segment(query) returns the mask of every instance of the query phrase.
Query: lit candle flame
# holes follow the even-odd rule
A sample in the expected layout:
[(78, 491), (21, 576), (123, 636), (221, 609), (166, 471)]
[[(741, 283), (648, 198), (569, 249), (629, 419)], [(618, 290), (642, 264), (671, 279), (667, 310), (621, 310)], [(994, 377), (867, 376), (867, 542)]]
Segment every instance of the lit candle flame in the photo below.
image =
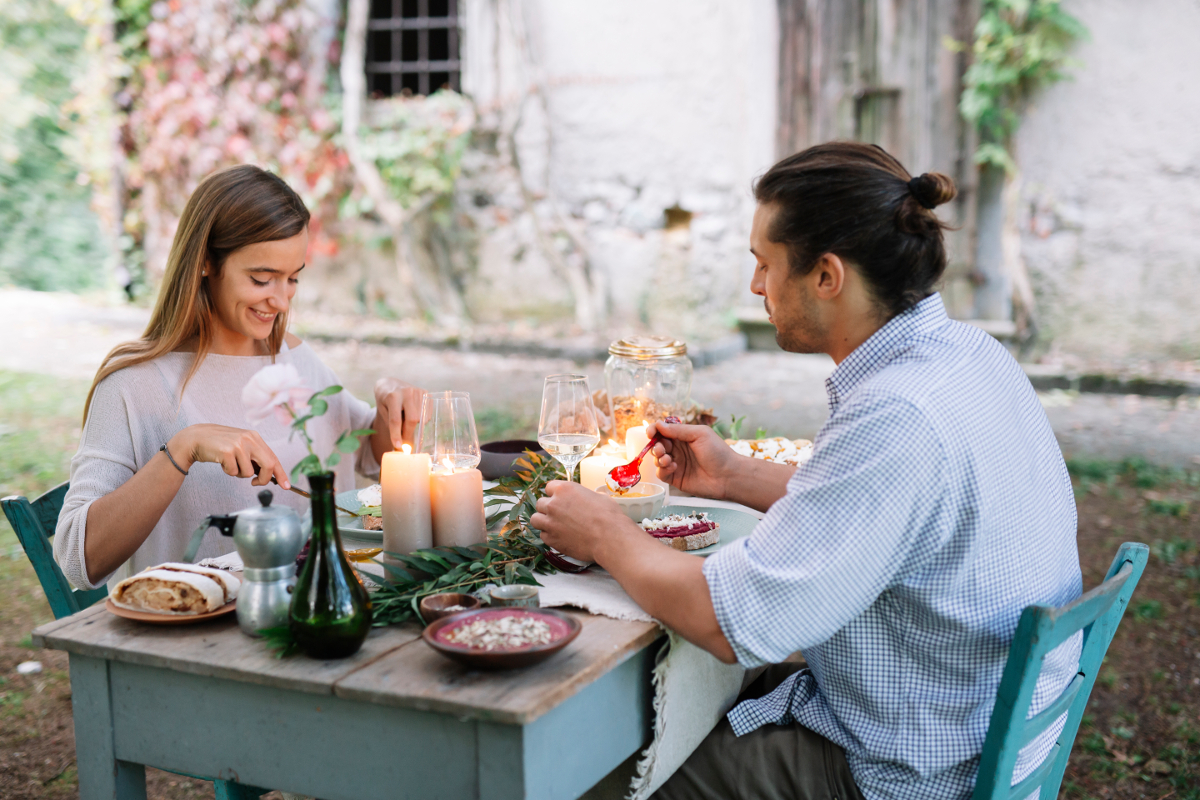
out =
[(454, 464), (448, 455), (443, 460), (442, 464), (446, 467), (447, 471), (453, 473), (455, 470)]
[(609, 437), (608, 441), (608, 445), (614, 447), (619, 447), (618, 443), (613, 439)]
[(409, 444), (405, 443), (406, 444), (402, 444), (402, 452), (407, 455), (412, 453), (412, 448)]
[(650, 421), (643, 421), (642, 426), (648, 437), (649, 435), (650, 425)]

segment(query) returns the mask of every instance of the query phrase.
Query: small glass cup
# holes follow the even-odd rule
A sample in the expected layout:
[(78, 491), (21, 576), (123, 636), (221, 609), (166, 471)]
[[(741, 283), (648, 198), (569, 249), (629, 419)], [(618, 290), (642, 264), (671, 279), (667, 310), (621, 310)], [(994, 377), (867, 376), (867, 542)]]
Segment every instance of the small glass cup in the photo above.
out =
[(451, 471), (459, 469), (473, 469), (480, 463), (481, 454), (468, 392), (443, 391), (426, 393), (422, 405), (421, 419), (416, 439), (416, 451), (430, 455), (434, 471)]

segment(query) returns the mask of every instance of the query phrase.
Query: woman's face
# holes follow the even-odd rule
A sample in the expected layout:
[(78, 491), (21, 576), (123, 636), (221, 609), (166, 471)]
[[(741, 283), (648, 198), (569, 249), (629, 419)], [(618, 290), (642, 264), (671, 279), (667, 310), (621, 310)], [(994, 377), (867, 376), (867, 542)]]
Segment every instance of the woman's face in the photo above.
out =
[(308, 234), (306, 229), (291, 238), (248, 245), (230, 254), (217, 276), (209, 266), (208, 278), (218, 336), (229, 340), (230, 345), (251, 345), (253, 340), (264, 340), (268, 338), (278, 315), (287, 312), (297, 286), (299, 274), (304, 267), (308, 244)]

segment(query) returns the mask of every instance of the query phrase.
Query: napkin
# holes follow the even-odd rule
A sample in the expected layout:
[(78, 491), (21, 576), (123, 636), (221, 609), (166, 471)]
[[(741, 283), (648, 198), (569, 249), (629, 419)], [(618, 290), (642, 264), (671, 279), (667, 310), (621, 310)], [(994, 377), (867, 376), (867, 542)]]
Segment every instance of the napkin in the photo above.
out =
[[(733, 705), (742, 687), (745, 670), (739, 664), (727, 665), (668, 629), (669, 642), (659, 652), (652, 675), (655, 719), (653, 741), (641, 754), (627, 796), (628, 800), (643, 800), (663, 784), (682, 764)], [(542, 607), (571, 606), (582, 608), (594, 614), (630, 621), (654, 621), (624, 591), (613, 577), (597, 566), (587, 572), (571, 575), (563, 573), (537, 576), (543, 586), (539, 594)]]

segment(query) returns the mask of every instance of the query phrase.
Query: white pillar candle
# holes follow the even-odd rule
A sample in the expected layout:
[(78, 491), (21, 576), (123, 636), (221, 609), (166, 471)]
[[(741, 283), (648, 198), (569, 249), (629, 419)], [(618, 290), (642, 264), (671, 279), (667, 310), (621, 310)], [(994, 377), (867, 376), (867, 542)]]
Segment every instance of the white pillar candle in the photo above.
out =
[(606, 485), (606, 478), (612, 469), (628, 462), (624, 457), (624, 449), (622, 449), (620, 457), (607, 454), (592, 455), (580, 461), (580, 484), (590, 490), (594, 490), (601, 486)]
[(485, 542), (487, 537), (483, 501), (482, 473), (477, 469), (467, 468), (454, 468), (447, 457), (445, 464), (434, 470), (430, 479), (432, 508), (433, 542), (435, 546), (468, 546)]
[(402, 451), (383, 453), (381, 464), (383, 551), (404, 554), (433, 545), (430, 491), (430, 474), (431, 462), (429, 454), (413, 454), (409, 445), (405, 444)]
[[(639, 425), (631, 426), (626, 433), (626, 464), (638, 457), (650, 440), (648, 431), (649, 423), (644, 422)], [(652, 451), (642, 461), (640, 467), (641, 481), (665, 486), (669, 495), (669, 488), (667, 483), (659, 479), (657, 475), (657, 463)]]

